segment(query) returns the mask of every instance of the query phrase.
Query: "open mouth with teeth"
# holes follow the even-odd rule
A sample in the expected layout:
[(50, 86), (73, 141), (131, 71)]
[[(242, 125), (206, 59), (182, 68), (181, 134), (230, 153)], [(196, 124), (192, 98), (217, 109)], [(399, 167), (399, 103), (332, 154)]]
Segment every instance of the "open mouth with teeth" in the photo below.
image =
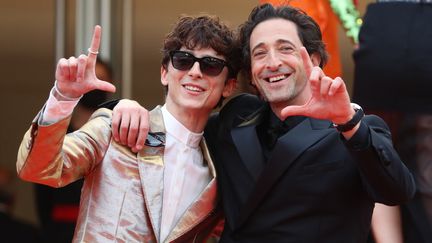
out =
[(183, 85), (184, 88), (189, 91), (196, 92), (202, 92), (205, 90), (201, 88), (196, 86), (187, 85)]
[(278, 82), (287, 78), (291, 75), (289, 74), (280, 74), (282, 75), (272, 76), (274, 77), (265, 78), (264, 80), (270, 83), (273, 83)]

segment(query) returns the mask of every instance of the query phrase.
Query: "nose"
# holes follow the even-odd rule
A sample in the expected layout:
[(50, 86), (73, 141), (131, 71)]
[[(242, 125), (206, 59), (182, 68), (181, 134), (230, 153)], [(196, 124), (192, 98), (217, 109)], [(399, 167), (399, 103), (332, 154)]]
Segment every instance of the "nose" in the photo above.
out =
[(188, 75), (194, 78), (200, 78), (202, 77), (202, 73), (201, 71), (199, 62), (196, 61), (188, 72)]
[(266, 64), (267, 69), (272, 70), (270, 71), (275, 71), (277, 70), (281, 67), (282, 63), (280, 59), (277, 54), (273, 51), (270, 51), (267, 57), (267, 61)]

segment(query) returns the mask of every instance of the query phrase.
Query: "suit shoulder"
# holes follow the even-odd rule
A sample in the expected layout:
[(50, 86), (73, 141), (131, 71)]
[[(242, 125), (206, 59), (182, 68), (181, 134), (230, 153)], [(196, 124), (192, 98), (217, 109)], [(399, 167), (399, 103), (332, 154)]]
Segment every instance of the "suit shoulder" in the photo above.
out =
[(389, 128), (385, 121), (380, 117), (376, 115), (370, 114), (372, 115), (367, 115), (363, 118), (363, 122), (365, 122), (368, 126), (381, 127), (386, 129), (390, 129)]
[(112, 110), (111, 110), (107, 108), (101, 108), (97, 110), (91, 115), (91, 116), (89, 120), (98, 119), (96, 118), (103, 119), (111, 120), (112, 116)]
[(390, 139), (391, 139), (392, 136), (391, 131), (389, 127), (385, 121), (380, 117), (376, 115), (366, 115), (362, 120), (368, 127), (368, 128), (377, 133), (385, 136)]
[(247, 107), (255, 107), (255, 109), (263, 105), (264, 102), (261, 100), (255, 95), (250, 94), (246, 93), (242, 93), (230, 99), (223, 107), (221, 111), (221, 114), (227, 113), (236, 110)]
[(86, 123), (79, 129), (75, 132), (81, 131), (79, 132), (86, 132), (90, 134), (101, 133), (100, 135), (103, 134), (111, 134), (112, 115), (112, 111), (106, 108), (100, 108), (94, 112)]
[(233, 98), (228, 102), (224, 106), (220, 112), (219, 117), (220, 121), (221, 121), (225, 124), (230, 126), (238, 123), (244, 121), (244, 119), (252, 114), (265, 104), (264, 102), (255, 95), (243, 93)]

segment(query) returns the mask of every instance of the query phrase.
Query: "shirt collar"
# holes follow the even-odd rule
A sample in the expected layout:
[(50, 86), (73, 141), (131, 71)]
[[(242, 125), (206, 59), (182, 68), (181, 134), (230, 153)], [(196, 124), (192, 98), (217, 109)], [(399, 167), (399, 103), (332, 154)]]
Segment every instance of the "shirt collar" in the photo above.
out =
[(190, 147), (194, 148), (198, 147), (203, 135), (203, 132), (199, 133), (195, 133), (190, 131), (182, 124), (166, 109), (166, 105), (163, 105), (161, 109), (162, 111), (165, 126), (167, 133), (174, 137), (181, 142), (186, 145)]

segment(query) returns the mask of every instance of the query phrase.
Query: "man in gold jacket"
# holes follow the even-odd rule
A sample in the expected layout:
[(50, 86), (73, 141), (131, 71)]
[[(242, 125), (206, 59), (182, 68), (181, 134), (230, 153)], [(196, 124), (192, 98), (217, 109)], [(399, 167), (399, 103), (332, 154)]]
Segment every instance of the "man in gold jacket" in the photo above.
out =
[(95, 27), (92, 43), (87, 55), (59, 60), (56, 71), (56, 81), (46, 104), (36, 117), (25, 135), (18, 152), (17, 167), (18, 175), (22, 179), (55, 187), (62, 187), (84, 176), (85, 180), (82, 191), (79, 214), (73, 242), (203, 242), (218, 221), (216, 178), (215, 170), (202, 134), (209, 115), (223, 97), (230, 95), (235, 86), (235, 79), (238, 69), (236, 59), (238, 55), (233, 33), (216, 18), (209, 16), (181, 17), (164, 41), (161, 74), (161, 82), (167, 89), (166, 103), (161, 107), (157, 106), (150, 114), (149, 134), (144, 147), (131, 150), (115, 141), (111, 133), (111, 123), (116, 122), (110, 110), (104, 108), (97, 111), (83, 127), (74, 133), (66, 134), (73, 108), (84, 93), (97, 89), (114, 92), (115, 87), (95, 76), (95, 65), (99, 47), (101, 32), (100, 26)]

